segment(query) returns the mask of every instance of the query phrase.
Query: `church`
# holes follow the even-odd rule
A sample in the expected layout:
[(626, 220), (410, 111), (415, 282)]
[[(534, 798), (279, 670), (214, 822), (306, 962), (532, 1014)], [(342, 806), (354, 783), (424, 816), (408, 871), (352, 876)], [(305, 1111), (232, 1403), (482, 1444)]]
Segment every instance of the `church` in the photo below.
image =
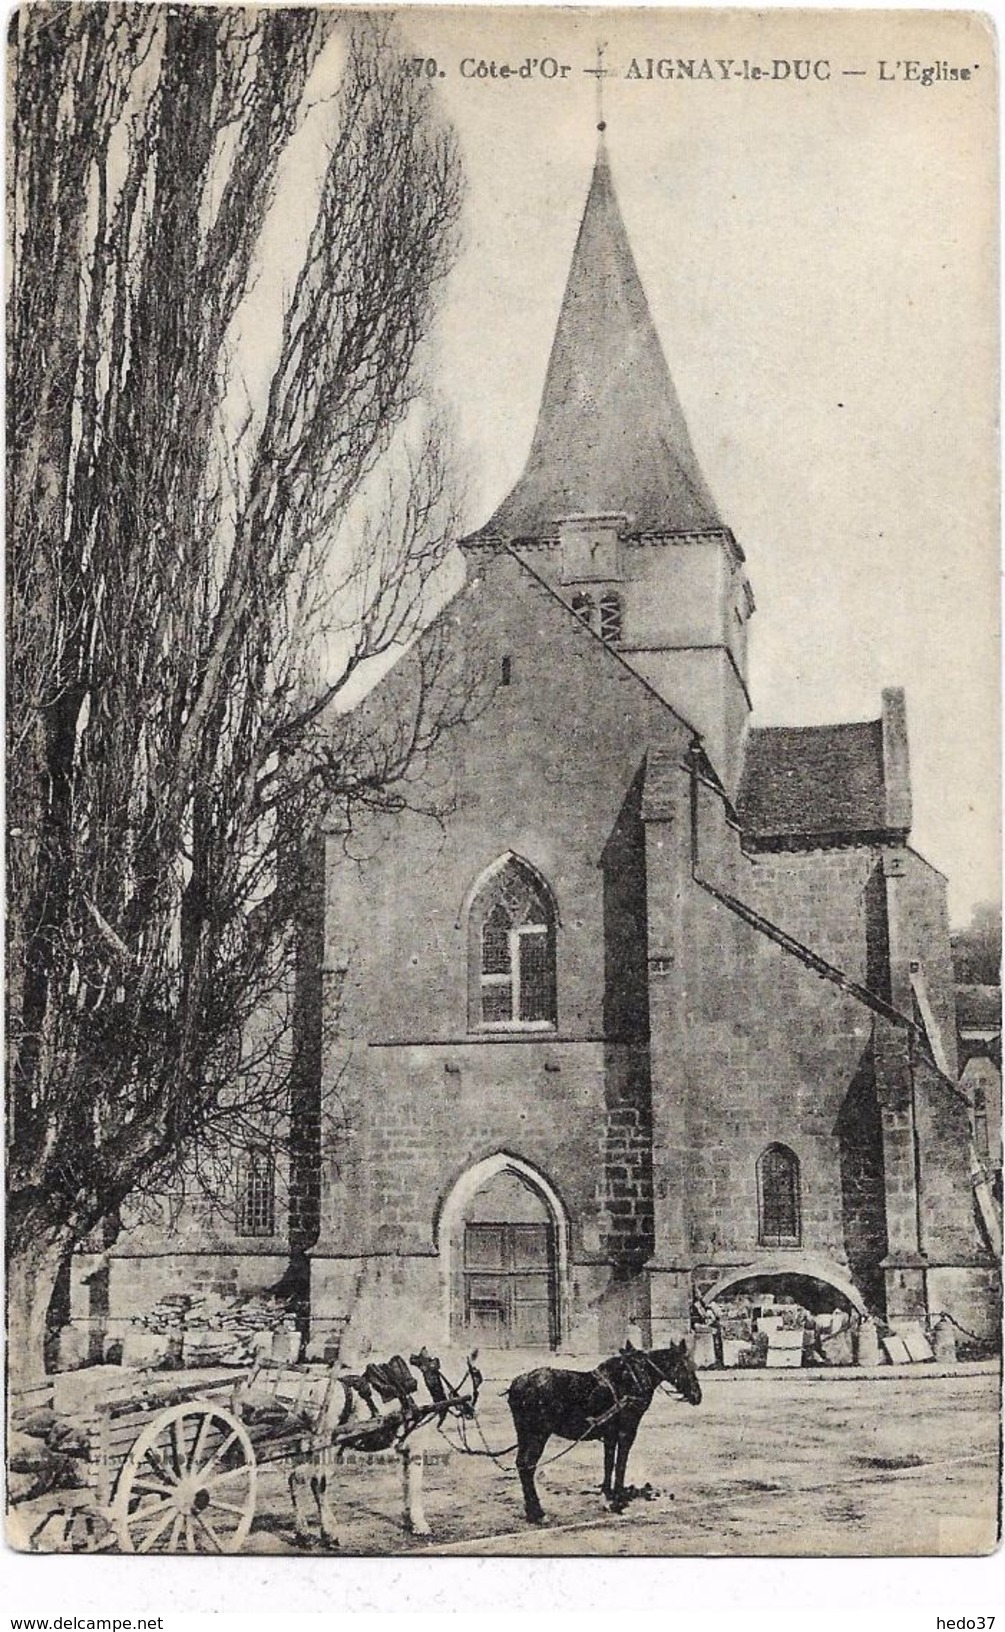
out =
[(974, 1212), (967, 1099), (959, 1087), (945, 879), (911, 847), (911, 787), (904, 693), (885, 690), (872, 720), (750, 730), (746, 640), (755, 602), (741, 545), (721, 516), (699, 464), (636, 267), (601, 140), (555, 335), (525, 472), (486, 523), (463, 542), (466, 582), (438, 620), (458, 646), (478, 651), (494, 679), (490, 704), (442, 749), (455, 799), (442, 829), (405, 816), (359, 867), (346, 866), (337, 821), (327, 840), (321, 991), (339, 991), (334, 1047), (348, 1130), (323, 1169), (319, 1228), (310, 1248), (312, 1325), (359, 1342), (425, 1332), (441, 1343), (598, 1352), (620, 1343), (631, 1328), (656, 1345), (687, 1330), (693, 1296), (721, 1297), (740, 1284), (828, 1287), (836, 1304), (906, 1321), (947, 1310), (972, 1331), (988, 1327), (993, 1267)]
[[(418, 644), (362, 705), (380, 711), (425, 640), (477, 657), (488, 692), (476, 715), (437, 744), (428, 772), (451, 796), (438, 824), (406, 811), (368, 838), (365, 820), (333, 816), (315, 857), (317, 914), (305, 928), (295, 1035), (302, 1128), (285, 1211), (268, 1164), (246, 1173), (231, 1236), (215, 1238), (203, 1268), (234, 1287), (264, 1286), (281, 1274), (291, 1248), (308, 1266), (312, 1341), (353, 1354), (414, 1343), (596, 1354), (636, 1337), (658, 1346), (687, 1332), (695, 1297), (719, 1301), (744, 1284), (904, 1323), (946, 1311), (972, 1333), (993, 1331), (997, 1271), (974, 1205), (968, 1099), (959, 1084), (945, 879), (911, 845), (912, 801), (905, 694), (887, 689), (866, 721), (751, 729), (747, 645), (755, 601), (741, 544), (721, 515), (698, 461), (634, 259), (601, 141), (557, 323), (538, 419), (523, 474), (486, 523), (462, 542), (466, 579)], [(134, 1235), (112, 1276), (136, 1278), (144, 1248)], [(319, 1107), (336, 1098), (340, 1117), (329, 1142)]]

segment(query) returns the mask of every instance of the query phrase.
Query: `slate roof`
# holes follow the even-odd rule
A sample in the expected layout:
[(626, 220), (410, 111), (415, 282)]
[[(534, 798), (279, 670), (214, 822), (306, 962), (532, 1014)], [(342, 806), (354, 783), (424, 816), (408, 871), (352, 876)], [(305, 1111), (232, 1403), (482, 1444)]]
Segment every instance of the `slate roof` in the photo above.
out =
[(962, 1030), (970, 1028), (985, 1031), (1000, 1028), (1002, 1022), (1001, 989), (997, 986), (973, 984), (956, 985), (956, 1003), (958, 1028)]
[(706, 531), (723, 527), (693, 450), (685, 419), (646, 300), (614, 190), (606, 152), (601, 142), (562, 304), (531, 449), (523, 475), (478, 536), (494, 535), (507, 539), (553, 535), (557, 518), (574, 514), (626, 513), (635, 531)]
[(881, 720), (867, 722), (805, 727), (771, 727), (751, 730), (747, 741), (743, 772), (737, 799), (737, 812), (746, 835), (756, 842), (837, 839), (884, 832), (888, 828)]

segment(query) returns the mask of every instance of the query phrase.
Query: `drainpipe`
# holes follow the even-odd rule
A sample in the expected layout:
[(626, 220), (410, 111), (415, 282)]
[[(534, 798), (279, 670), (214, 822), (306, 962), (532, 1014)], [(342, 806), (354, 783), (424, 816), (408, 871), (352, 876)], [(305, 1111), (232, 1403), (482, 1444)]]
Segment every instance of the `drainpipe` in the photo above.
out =
[[(908, 1033), (908, 1066), (910, 1078), (910, 1097), (916, 1231), (917, 1253), (926, 1260), (925, 1238), (922, 1202), (922, 1177), (921, 1150), (918, 1125), (915, 1060), (916, 1035), (913, 1025)], [(923, 1262), (921, 1270), (923, 1297), (926, 1311), (930, 1309), (927, 1274), (927, 1262)]]

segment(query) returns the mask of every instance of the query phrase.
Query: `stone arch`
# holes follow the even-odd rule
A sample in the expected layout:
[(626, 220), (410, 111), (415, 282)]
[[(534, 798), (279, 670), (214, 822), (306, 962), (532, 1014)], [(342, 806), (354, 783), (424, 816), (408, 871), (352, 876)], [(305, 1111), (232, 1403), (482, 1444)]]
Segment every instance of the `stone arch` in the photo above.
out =
[(813, 1254), (787, 1253), (783, 1256), (765, 1256), (727, 1270), (703, 1296), (706, 1303), (713, 1301), (745, 1281), (774, 1277), (799, 1277), (822, 1282), (831, 1287), (859, 1313), (863, 1315), (869, 1312), (862, 1296), (840, 1266), (823, 1257)]
[(556, 895), (547, 877), (531, 862), (525, 857), (512, 850), (506, 850), (483, 868), (468, 887), (462, 902), (455, 925), (459, 929), (466, 926), (474, 903), (487, 884), (500, 872), (512, 863), (516, 863), (530, 875), (549, 903), (557, 927), (562, 924)]
[(444, 1326), (449, 1340), (460, 1339), (461, 1306), (464, 1295), (464, 1246), (466, 1225), (477, 1198), (497, 1179), (509, 1177), (520, 1182), (540, 1204), (550, 1225), (554, 1254), (552, 1287), (554, 1300), (553, 1345), (560, 1345), (568, 1333), (570, 1314), (569, 1285), (569, 1252), (570, 1230), (567, 1211), (558, 1193), (545, 1175), (526, 1161), (508, 1152), (499, 1151), (475, 1163), (460, 1174), (444, 1198), (435, 1222), (434, 1235), (440, 1258), (444, 1303), (443, 1310)]

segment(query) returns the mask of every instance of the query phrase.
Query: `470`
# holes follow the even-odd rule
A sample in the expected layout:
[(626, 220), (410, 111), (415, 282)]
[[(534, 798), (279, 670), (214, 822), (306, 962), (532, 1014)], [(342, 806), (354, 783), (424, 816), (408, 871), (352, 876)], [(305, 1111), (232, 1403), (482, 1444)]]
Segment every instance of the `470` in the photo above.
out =
[(420, 57), (404, 58), (405, 73), (410, 77), (429, 78), (445, 77), (444, 72), (440, 70), (437, 59), (430, 57)]

